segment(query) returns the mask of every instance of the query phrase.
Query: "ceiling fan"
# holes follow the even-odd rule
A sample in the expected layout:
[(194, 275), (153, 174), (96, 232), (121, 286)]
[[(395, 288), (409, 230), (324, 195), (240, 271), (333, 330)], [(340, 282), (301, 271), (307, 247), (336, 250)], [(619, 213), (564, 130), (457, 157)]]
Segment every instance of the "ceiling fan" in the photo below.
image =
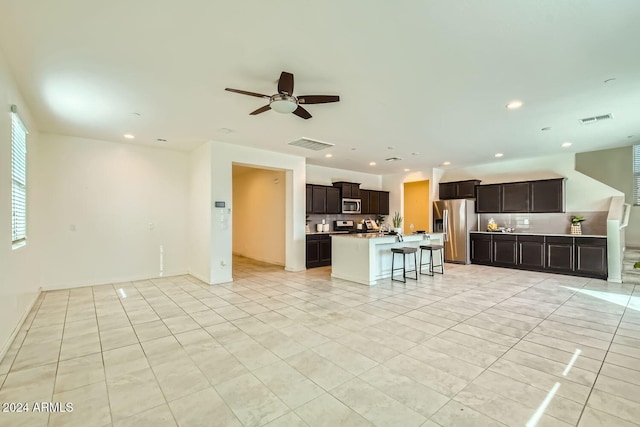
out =
[(333, 95), (313, 95), (293, 96), (294, 82), (294, 74), (282, 71), (278, 83), (278, 93), (271, 96), (237, 89), (225, 88), (225, 90), (246, 95), (263, 98), (269, 100), (269, 104), (262, 107), (250, 113), (250, 115), (256, 115), (272, 109), (277, 112), (284, 113), (292, 113), (304, 119), (308, 119), (312, 117), (310, 113), (300, 105), (303, 104), (316, 104), (336, 102), (340, 100), (339, 96)]

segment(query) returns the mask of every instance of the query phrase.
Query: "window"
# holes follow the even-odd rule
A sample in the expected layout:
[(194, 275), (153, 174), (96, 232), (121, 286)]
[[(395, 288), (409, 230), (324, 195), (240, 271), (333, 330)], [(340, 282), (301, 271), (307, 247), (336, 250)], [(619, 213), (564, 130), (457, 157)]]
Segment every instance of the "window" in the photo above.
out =
[(26, 243), (27, 207), (26, 156), (26, 138), (27, 132), (22, 122), (18, 116), (16, 107), (12, 106), (12, 168), (12, 244), (14, 248), (24, 245)]
[(640, 145), (634, 145), (633, 148), (633, 204), (637, 206), (640, 205)]

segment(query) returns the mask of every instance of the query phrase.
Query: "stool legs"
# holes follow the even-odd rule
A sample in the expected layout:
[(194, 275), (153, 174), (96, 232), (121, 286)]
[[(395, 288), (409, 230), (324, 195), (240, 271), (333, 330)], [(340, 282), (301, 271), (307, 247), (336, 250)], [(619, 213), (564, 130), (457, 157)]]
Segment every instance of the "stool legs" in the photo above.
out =
[[(432, 266), (433, 262), (433, 253), (431, 249), (427, 249), (421, 248), (420, 251), (420, 274), (422, 275), (426, 275), (433, 276)], [(425, 250), (429, 252), (429, 263), (423, 264), (423, 251), (426, 251)], [(422, 267), (427, 265), (430, 267), (429, 268), (426, 273), (423, 273), (422, 268)]]
[[(433, 273), (444, 274), (444, 264), (443, 249), (437, 249), (440, 254), (440, 264), (438, 265), (434, 265), (433, 263), (433, 259), (431, 259), (430, 269), (431, 275), (435, 274)], [(435, 271), (434, 267), (439, 267), (441, 271)]]
[(406, 284), (407, 277), (414, 280), (418, 280), (417, 261), (417, 257), (416, 252), (413, 252), (414, 258), (414, 270), (410, 270), (407, 272), (414, 272), (416, 277), (407, 276), (406, 261), (405, 254), (399, 253), (397, 254), (402, 255), (402, 269), (403, 273), (402, 276), (402, 280), (396, 279), (394, 278), (394, 274), (395, 270), (400, 270), (400, 268), (395, 269), (395, 258), (396, 252), (392, 253), (392, 267), (391, 280), (401, 282)]

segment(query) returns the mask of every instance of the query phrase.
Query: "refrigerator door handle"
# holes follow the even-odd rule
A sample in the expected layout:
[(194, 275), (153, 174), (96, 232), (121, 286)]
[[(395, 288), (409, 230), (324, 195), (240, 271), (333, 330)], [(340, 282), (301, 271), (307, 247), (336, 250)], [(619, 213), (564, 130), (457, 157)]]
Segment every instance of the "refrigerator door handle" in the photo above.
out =
[(443, 235), (444, 241), (448, 241), (448, 211), (449, 210), (445, 209), (443, 211), (443, 231), (444, 237)]

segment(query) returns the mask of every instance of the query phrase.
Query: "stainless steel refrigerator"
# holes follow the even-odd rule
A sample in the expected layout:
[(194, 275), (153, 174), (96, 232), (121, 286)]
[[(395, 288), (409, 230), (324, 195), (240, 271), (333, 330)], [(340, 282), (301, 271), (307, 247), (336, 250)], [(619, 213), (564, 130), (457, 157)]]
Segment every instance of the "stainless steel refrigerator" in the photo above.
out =
[(444, 248), (444, 257), (446, 262), (470, 264), (469, 231), (477, 231), (477, 215), (475, 212), (475, 199), (453, 199), (433, 202), (433, 233), (443, 233)]

